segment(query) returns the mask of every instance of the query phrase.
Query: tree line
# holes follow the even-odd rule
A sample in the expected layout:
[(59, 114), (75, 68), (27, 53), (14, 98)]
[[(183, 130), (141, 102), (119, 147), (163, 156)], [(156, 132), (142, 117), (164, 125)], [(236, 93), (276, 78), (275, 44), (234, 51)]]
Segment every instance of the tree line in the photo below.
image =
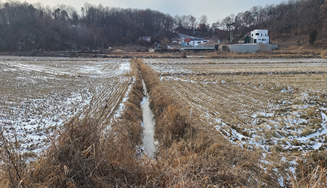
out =
[(239, 40), (252, 30), (257, 28), (268, 29), (270, 37), (275, 38), (292, 35), (310, 34), (314, 40), (316, 35), (326, 30), (327, 26), (327, 0), (290, 0), (277, 5), (255, 6), (247, 11), (231, 15), (210, 25), (207, 21), (207, 17), (204, 14), (198, 21), (193, 15), (179, 15), (173, 16), (149, 9), (146, 10), (105, 7), (101, 5), (92, 5), (87, 3), (78, 11), (72, 7), (64, 5), (53, 8), (39, 4), (31, 4), (18, 2), (14, 1), (6, 3), (0, 3), (0, 51), (50, 50), (75, 50), (86, 49), (107, 48), (111, 46), (135, 44), (148, 45), (148, 43), (139, 39), (144, 36), (151, 36), (151, 42), (167, 41), (175, 36), (175, 32), (179, 32), (198, 37), (204, 37), (223, 40), (228, 38), (229, 32), (232, 30), (234, 34), (234, 40)]
[(115, 8), (104, 7), (101, 5), (97, 6), (86, 3), (81, 9), (81, 14), (78, 14), (74, 8), (64, 5), (54, 8), (47, 6), (16, 2), (11, 2), (0, 4), (0, 51), (7, 51), (34, 50), (56, 50), (79, 49), (84, 49), (107, 48), (114, 45), (124, 45), (137, 43), (139, 38), (143, 36), (155, 36), (157, 40), (165, 38), (171, 38), (173, 33), (174, 19), (170, 15), (148, 9), (144, 10)]
[[(0, 3), (0, 51), (7, 51), (52, 50), (73, 50), (107, 48), (112, 46), (136, 44), (146, 45), (150, 45), (154, 43), (165, 43), (175, 36), (176, 28), (179, 28), (187, 34), (194, 34), (195, 36), (208, 35), (210, 27), (208, 26), (206, 16), (202, 16), (199, 23), (194, 16), (181, 16), (177, 15), (173, 18), (171, 15), (148, 9), (144, 10), (125, 8), (105, 7), (101, 5), (94, 5), (87, 3), (78, 11), (72, 7), (64, 5), (53, 7), (45, 6), (39, 3), (37, 4), (22, 3), (17, 1)], [(145, 36), (151, 37), (150, 43), (139, 39)]]

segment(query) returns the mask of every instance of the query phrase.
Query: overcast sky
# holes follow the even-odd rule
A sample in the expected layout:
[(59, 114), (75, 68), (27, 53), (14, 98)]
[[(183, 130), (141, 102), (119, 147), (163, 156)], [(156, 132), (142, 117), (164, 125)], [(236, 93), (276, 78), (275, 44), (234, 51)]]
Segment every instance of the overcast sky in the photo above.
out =
[[(236, 14), (248, 10), (252, 7), (258, 5), (265, 6), (268, 4), (278, 4), (286, 0), (90, 0), (86, 1), (80, 0), (26, 0), (26, 2), (31, 3), (35, 3), (40, 2), (45, 5), (55, 6), (59, 4), (71, 5), (72, 6), (79, 10), (84, 4), (86, 2), (97, 5), (101, 4), (104, 6), (115, 7), (144, 9), (149, 8), (153, 10), (157, 10), (164, 13), (167, 13), (173, 16), (178, 15), (191, 15), (195, 16), (198, 20), (202, 15), (206, 15), (209, 23), (216, 22), (218, 18), (220, 20), (231, 14)], [(2, 0), (2, 2), (6, 2), (6, 0)]]

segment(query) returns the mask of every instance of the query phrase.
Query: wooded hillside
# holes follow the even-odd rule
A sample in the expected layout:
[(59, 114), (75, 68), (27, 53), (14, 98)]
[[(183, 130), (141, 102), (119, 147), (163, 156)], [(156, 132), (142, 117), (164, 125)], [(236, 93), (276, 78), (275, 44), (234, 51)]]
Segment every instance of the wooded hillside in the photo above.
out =
[(229, 31), (232, 30), (234, 41), (240, 40), (248, 33), (254, 29), (260, 28), (269, 30), (269, 34), (272, 39), (278, 39), (287, 36), (305, 36), (302, 41), (297, 42), (303, 44), (309, 44), (309, 36), (311, 45), (315, 44), (316, 40), (320, 40), (319, 47), (324, 46), (324, 42), (327, 25), (327, 0), (290, 0), (286, 3), (282, 3), (278, 5), (256, 6), (247, 11), (228, 16), (222, 20), (214, 23), (210, 26), (207, 21), (207, 17), (204, 15), (198, 20), (192, 15), (179, 15), (173, 16), (148, 9), (144, 10), (115, 8), (104, 7), (101, 5), (96, 6), (87, 3), (78, 11), (71, 7), (64, 5), (52, 8), (38, 4), (32, 4), (16, 2), (0, 3), (0, 51), (22, 51), (45, 50), (79, 50), (88, 49), (107, 48), (111, 46), (136, 44), (147, 45), (152, 45), (138, 39), (144, 36), (150, 36), (152, 42), (161, 42), (174, 37), (174, 32), (179, 32), (199, 37), (224, 40), (229, 39)]
[[(268, 29), (270, 37), (273, 39), (278, 39), (287, 36), (306, 36), (305, 41), (299, 41), (299, 43), (305, 44), (309, 44), (309, 34), (311, 34), (313, 40), (317, 34), (323, 35), (326, 31), (327, 25), (327, 1), (323, 0), (290, 0), (286, 3), (282, 3), (277, 5), (268, 5), (264, 7), (258, 6), (254, 6), (248, 11), (239, 13), (236, 15), (233, 14), (225, 18), (221, 21), (217, 21), (214, 25), (221, 28), (234, 31), (234, 39), (238, 39), (244, 37), (249, 32), (254, 29)], [(314, 44), (315, 40), (310, 43)], [(320, 37), (325, 38), (325, 35)]]
[(33, 50), (54, 50), (77, 49), (84, 49), (107, 48), (114, 45), (124, 45), (134, 43), (142, 36), (156, 36), (160, 38), (170, 37), (174, 21), (170, 15), (166, 15), (157, 11), (147, 10), (124, 9), (118, 8), (111, 8), (100, 6), (95, 6), (87, 4), (81, 9), (82, 15), (80, 15), (71, 7), (63, 5), (60, 7), (51, 9), (50, 7), (36, 6), (25, 3), (12, 2), (0, 5), (0, 51)]

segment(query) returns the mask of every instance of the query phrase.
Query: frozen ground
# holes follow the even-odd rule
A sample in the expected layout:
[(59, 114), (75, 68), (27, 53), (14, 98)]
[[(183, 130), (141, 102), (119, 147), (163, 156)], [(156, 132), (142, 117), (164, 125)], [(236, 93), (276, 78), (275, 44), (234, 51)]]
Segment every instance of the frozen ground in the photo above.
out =
[(327, 124), (326, 120), (327, 108), (327, 61), (323, 59), (264, 59), (234, 60), (220, 59), (216, 60), (204, 59), (190, 59), (147, 59), (146, 63), (162, 74), (161, 79), (171, 90), (173, 94), (202, 114), (203, 118), (207, 119), (208, 123), (232, 142), (247, 148), (254, 148), (265, 151), (290, 151), (294, 152), (327, 149)]
[(277, 72), (281, 73), (294, 72), (299, 72), (300, 70), (303, 72), (317, 72), (326, 71), (327, 63), (327, 59), (212, 59), (186, 58), (184, 59), (145, 59), (145, 62), (162, 75), (199, 75), (204, 74), (208, 75), (217, 74), (241, 74), (245, 73), (250, 74), (273, 74)]
[[(21, 151), (33, 154), (38, 152), (48, 145), (50, 141), (49, 137), (56, 133), (65, 122), (74, 116), (82, 116), (87, 112), (96, 118), (99, 118), (102, 125), (106, 126), (110, 124), (109, 119), (113, 117), (115, 112), (126, 93), (133, 78), (128, 75), (130, 68), (129, 60), (101, 59), (40, 58), (22, 57), (7, 57), (0, 57), (0, 127), (12, 142), (15, 138), (21, 141)], [(98, 114), (102, 114), (101, 118)]]

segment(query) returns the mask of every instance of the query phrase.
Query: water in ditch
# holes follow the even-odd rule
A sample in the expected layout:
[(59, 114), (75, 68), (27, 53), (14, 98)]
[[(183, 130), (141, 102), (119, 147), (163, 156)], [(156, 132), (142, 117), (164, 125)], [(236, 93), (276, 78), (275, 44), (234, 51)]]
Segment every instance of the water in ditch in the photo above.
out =
[(154, 116), (150, 108), (150, 102), (146, 87), (144, 81), (142, 80), (144, 92), (143, 94), (144, 94), (143, 100), (141, 104), (143, 115), (143, 124), (144, 130), (143, 134), (144, 134), (143, 140), (143, 144), (144, 152), (147, 156), (152, 157), (156, 156), (155, 155), (156, 149), (154, 137), (155, 123)]

